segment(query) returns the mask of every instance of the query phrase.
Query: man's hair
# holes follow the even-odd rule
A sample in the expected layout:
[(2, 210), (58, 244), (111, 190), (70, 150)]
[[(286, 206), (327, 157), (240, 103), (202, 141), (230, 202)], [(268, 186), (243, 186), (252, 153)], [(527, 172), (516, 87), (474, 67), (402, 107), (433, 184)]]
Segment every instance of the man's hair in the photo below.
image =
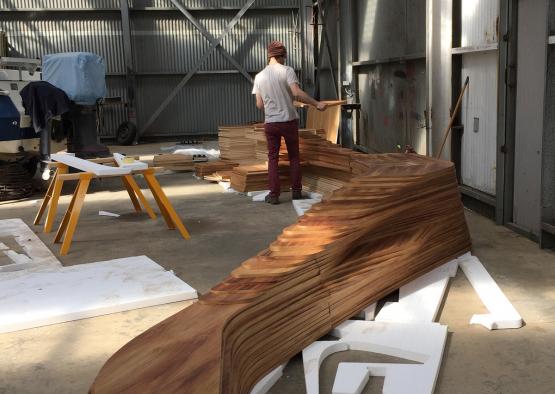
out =
[(275, 56), (276, 60), (282, 60), (277, 58), (280, 58), (285, 59), (287, 56), (287, 52), (286, 48), (282, 42), (278, 41), (272, 41), (268, 46), (268, 51), (267, 56), (268, 60)]

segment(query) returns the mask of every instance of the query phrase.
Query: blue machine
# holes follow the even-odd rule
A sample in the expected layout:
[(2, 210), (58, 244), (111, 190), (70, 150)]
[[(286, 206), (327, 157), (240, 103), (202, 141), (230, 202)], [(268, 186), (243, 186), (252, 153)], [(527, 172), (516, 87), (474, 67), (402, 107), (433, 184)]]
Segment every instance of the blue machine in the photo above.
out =
[(0, 95), (0, 143), (12, 141), (19, 141), (23, 139), (27, 140), (37, 138), (37, 134), (32, 126), (24, 127), (20, 127), (21, 119), (21, 115), (12, 100), (8, 95)]
[(35, 59), (1, 57), (0, 60), (0, 160), (7, 161), (12, 161), (16, 159), (20, 159), (22, 155), (38, 155), (40, 137), (35, 131), (32, 126), (30, 117), (26, 115), (22, 103), (20, 92), (29, 82), (40, 80), (41, 74), (37, 70), (40, 65), (40, 61)]

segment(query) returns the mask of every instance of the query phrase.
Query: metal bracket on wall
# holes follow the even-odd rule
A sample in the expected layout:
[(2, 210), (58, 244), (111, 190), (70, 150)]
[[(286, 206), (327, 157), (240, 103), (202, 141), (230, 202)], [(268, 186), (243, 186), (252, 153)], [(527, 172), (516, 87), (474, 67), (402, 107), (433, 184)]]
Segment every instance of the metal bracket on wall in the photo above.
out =
[(227, 58), (233, 66), (237, 68), (242, 75), (252, 84), (253, 80), (249, 73), (233, 58), (231, 54), (220, 45), (223, 40), (235, 26), (246, 12), (253, 4), (256, 0), (248, 0), (226, 27), (222, 33), (217, 39), (210, 33), (206, 29), (203, 25), (198, 22), (196, 18), (179, 3), (178, 0), (170, 0), (173, 5), (191, 22), (210, 43), (210, 46), (200, 59), (197, 62), (154, 112), (141, 130), (141, 136), (156, 120), (164, 110), (177, 95), (185, 85), (197, 72), (201, 66), (208, 58), (217, 47), (223, 56)]

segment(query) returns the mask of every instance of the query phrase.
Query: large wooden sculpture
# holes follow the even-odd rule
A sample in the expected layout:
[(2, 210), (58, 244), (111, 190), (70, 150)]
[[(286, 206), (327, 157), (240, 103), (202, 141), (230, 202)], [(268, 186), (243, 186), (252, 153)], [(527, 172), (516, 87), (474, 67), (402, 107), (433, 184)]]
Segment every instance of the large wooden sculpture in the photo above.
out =
[(120, 349), (103, 367), (91, 388), (91, 393), (246, 393), (268, 372), (368, 305), (415, 278), (469, 250), (470, 242), (452, 163), (410, 154), (363, 155), (314, 141), (303, 141), (304, 156), (315, 172), (318, 168), (345, 173), (342, 186), (301, 217), (298, 223), (289, 227), (266, 249), (243, 263), (195, 304), (151, 328)]

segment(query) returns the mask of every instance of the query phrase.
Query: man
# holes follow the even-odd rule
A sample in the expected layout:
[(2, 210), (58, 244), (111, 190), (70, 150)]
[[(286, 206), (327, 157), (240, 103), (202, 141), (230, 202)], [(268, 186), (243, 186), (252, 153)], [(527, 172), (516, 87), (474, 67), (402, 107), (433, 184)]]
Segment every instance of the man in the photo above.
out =
[(326, 109), (326, 104), (317, 101), (300, 89), (298, 80), (293, 69), (284, 65), (287, 54), (284, 44), (278, 41), (273, 41), (268, 46), (268, 65), (256, 76), (252, 93), (256, 95), (256, 106), (265, 112), (265, 123), (264, 127), (268, 146), (268, 169), (270, 192), (265, 201), (271, 204), (279, 204), (280, 186), (280, 180), (278, 170), (279, 153), (282, 136), (285, 141), (289, 157), (293, 199), (302, 199), (302, 180), (300, 164), (298, 126), (298, 113), (293, 103), (294, 99), (313, 106), (322, 111)]

